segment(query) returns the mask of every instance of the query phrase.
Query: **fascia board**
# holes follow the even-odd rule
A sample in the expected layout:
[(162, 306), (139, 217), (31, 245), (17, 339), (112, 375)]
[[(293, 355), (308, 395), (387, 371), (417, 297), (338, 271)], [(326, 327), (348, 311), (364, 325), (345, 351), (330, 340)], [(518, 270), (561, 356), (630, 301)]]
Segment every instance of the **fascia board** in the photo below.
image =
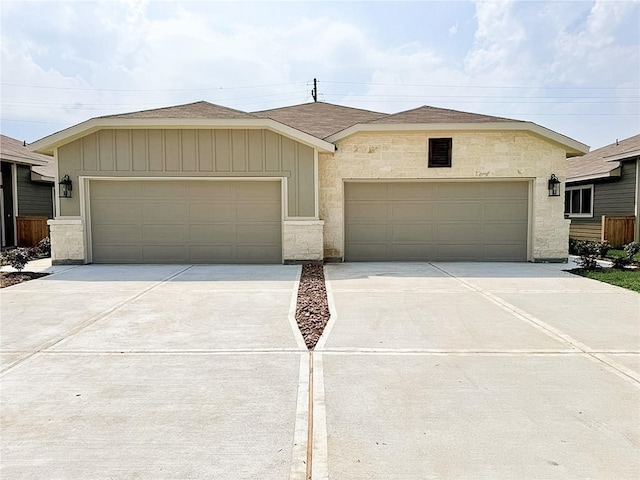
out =
[(34, 142), (31, 146), (37, 153), (51, 154), (57, 148), (101, 129), (147, 129), (170, 128), (182, 129), (195, 128), (262, 129), (269, 129), (306, 145), (324, 152), (334, 152), (336, 148), (333, 144), (270, 119), (193, 119), (139, 118), (131, 119), (95, 118), (71, 127)]
[(4, 161), (20, 164), (26, 165), (37, 166), (46, 166), (48, 162), (41, 160), (29, 159), (21, 156), (8, 153), (2, 153), (1, 158)]
[(610, 156), (604, 157), (608, 161), (619, 161), (627, 159), (631, 160), (635, 157), (636, 157), (640, 156), (640, 149), (636, 149), (638, 150), (634, 150), (627, 152)]
[(380, 132), (385, 131), (389, 132), (408, 131), (518, 131), (529, 131), (561, 145), (566, 149), (568, 156), (581, 155), (589, 152), (589, 146), (581, 143), (531, 122), (491, 122), (489, 123), (433, 123), (423, 124), (419, 123), (413, 124), (357, 124), (330, 136), (325, 138), (328, 142), (335, 142), (359, 132)]
[(584, 176), (567, 178), (566, 181), (567, 184), (585, 181), (592, 180), (604, 179), (614, 177), (621, 177), (621, 171), (619, 167), (617, 167), (608, 172)]

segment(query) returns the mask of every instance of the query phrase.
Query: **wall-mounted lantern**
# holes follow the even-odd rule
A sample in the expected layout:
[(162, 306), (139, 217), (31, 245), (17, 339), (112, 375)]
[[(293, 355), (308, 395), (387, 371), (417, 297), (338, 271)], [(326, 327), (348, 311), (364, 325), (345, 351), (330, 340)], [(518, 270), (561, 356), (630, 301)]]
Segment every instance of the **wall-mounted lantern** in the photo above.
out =
[(64, 175), (59, 183), (59, 194), (61, 198), (72, 198), (72, 181), (68, 175)]
[(548, 195), (551, 197), (560, 196), (560, 186), (561, 182), (560, 181), (555, 175), (556, 174), (551, 174), (551, 176), (549, 180), (548, 181)]

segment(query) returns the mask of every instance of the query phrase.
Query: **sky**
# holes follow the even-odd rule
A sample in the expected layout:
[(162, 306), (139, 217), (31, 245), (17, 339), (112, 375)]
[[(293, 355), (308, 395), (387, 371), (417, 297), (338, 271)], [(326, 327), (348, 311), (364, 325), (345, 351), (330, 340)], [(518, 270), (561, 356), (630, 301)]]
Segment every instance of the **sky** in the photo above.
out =
[(424, 105), (531, 121), (597, 149), (640, 132), (640, 0), (550, 1), (504, 0), (475, 1), (443, 1), (243, 2), (134, 0), (116, 1), (0, 1), (0, 133), (30, 142), (98, 116), (178, 105), (202, 100), (249, 112), (312, 102), (313, 78), (317, 79), (319, 101), (393, 114)]

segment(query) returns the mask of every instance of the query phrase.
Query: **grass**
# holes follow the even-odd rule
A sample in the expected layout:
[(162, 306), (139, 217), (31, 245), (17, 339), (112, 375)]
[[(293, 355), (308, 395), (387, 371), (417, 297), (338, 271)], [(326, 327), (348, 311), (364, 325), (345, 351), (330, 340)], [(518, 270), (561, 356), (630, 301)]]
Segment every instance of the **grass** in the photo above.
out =
[(633, 291), (640, 292), (640, 269), (617, 270), (611, 269), (605, 269), (601, 270), (595, 270), (578, 272), (582, 276), (625, 288)]
[[(607, 254), (607, 257), (614, 258), (619, 258), (624, 257), (626, 256), (626, 252), (622, 249), (610, 249)], [(634, 260), (636, 261), (640, 261), (640, 253), (639, 253), (634, 256)]]

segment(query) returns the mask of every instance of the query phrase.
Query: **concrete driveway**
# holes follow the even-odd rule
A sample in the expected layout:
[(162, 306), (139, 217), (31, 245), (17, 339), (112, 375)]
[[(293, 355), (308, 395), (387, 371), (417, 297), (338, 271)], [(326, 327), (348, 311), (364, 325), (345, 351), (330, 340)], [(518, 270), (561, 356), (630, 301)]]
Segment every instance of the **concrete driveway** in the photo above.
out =
[(1, 380), (2, 444), (0, 477), (8, 479), (198, 479), (303, 479), (306, 471), (308, 408), (308, 353), (293, 318), (300, 266), (91, 266), (78, 267), (0, 291), (2, 306), (1, 340), (3, 368)]
[(378, 264), (331, 264), (325, 267), (332, 318), (310, 361), (293, 317), (300, 266), (84, 266), (1, 290), (1, 374), (2, 442), (0, 478), (17, 479), (306, 479), (308, 469), (315, 479), (468, 479), (559, 478), (637, 479), (640, 466), (640, 295), (565, 273), (556, 266), (525, 264)]
[(529, 264), (416, 263), (410, 264), (332, 264), (325, 267), (333, 316), (314, 354), (314, 433), (313, 478), (352, 479), (511, 479), (515, 478), (574, 479), (637, 479), (640, 471), (640, 294), (561, 272), (556, 266)]

